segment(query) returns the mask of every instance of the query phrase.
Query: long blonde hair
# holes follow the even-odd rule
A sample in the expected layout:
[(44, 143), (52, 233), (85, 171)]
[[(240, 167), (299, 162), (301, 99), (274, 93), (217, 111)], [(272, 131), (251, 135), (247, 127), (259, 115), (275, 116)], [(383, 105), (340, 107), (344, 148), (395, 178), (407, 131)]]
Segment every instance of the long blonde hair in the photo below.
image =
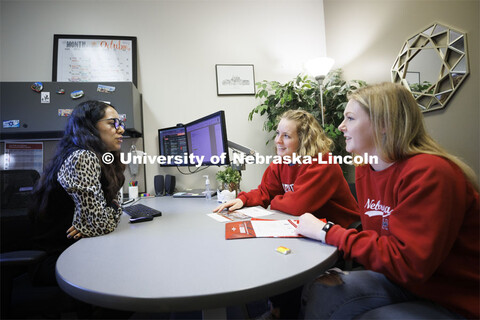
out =
[(328, 153), (333, 146), (333, 142), (325, 133), (318, 122), (312, 114), (304, 110), (297, 109), (299, 110), (289, 110), (282, 114), (280, 119), (290, 120), (295, 122), (297, 127), (297, 133), (299, 140), (299, 146), (296, 155), (316, 157), (320, 153)]
[(380, 157), (388, 162), (393, 162), (404, 159), (413, 155), (422, 153), (440, 156), (449, 160), (457, 165), (463, 172), (466, 177), (478, 192), (478, 185), (474, 171), (466, 164), (454, 155), (450, 154), (437, 143), (426, 131), (423, 116), (415, 100), (410, 91), (401, 85), (392, 83), (385, 82), (360, 88), (349, 95), (349, 99), (357, 101), (364, 109), (369, 114), (374, 134), (374, 142)]

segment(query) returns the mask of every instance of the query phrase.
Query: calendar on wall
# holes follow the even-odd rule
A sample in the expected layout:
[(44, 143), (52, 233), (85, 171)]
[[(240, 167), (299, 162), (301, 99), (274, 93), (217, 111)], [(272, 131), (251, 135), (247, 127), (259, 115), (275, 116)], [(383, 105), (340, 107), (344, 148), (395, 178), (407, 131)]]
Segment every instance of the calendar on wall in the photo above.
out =
[(137, 70), (136, 37), (81, 35), (54, 35), (53, 64), (52, 81), (65, 82), (100, 82), (105, 81), (116, 82), (125, 81), (132, 82), (137, 86)]

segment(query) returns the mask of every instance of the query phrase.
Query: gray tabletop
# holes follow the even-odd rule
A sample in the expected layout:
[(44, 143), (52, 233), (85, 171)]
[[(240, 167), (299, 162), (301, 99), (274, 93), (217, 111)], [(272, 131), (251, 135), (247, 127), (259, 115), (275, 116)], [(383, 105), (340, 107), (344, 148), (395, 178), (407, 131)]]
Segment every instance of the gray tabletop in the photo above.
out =
[[(280, 293), (302, 285), (333, 265), (338, 257), (336, 248), (309, 239), (289, 238), (264, 238), (225, 240), (225, 225), (207, 216), (217, 205), (215, 200), (164, 197), (143, 199), (141, 203), (162, 211), (163, 215), (149, 222), (130, 224), (127, 215), (123, 215), (117, 229), (110, 234), (98, 237), (81, 239), (64, 251), (56, 263), (57, 280), (61, 288), (73, 297), (92, 304), (110, 308), (143, 312), (188, 311), (238, 305)], [(283, 255), (274, 250), (279, 246), (286, 246), (292, 250), (291, 254)], [(295, 218), (284, 214), (277, 214), (267, 217), (276, 219)]]

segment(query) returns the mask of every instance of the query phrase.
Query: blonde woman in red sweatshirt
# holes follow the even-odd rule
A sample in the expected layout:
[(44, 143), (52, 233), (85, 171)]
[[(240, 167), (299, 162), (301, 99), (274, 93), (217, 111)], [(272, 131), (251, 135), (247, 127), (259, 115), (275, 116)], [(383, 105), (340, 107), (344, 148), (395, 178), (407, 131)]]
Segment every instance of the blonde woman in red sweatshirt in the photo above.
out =
[[(326, 218), (346, 227), (359, 219), (357, 203), (351, 193), (348, 185), (338, 164), (325, 164), (316, 160), (310, 163), (292, 164), (272, 162), (264, 173), (259, 187), (248, 192), (241, 192), (236, 199), (216, 207), (215, 213), (227, 208), (231, 211), (247, 206), (262, 206), (266, 208), (270, 205), (271, 209), (278, 210), (292, 215), (299, 216), (308, 211), (321, 218)], [(322, 161), (327, 162), (327, 157), (333, 142), (325, 133), (313, 115), (303, 110), (289, 110), (282, 115), (276, 131), (275, 143), (277, 156), (284, 157), (292, 159), (293, 154), (302, 157), (306, 156), (315, 159), (322, 153)]]
[[(302, 157), (306, 156), (316, 160), (310, 164), (306, 163), (298, 164), (276, 163), (272, 162), (264, 173), (261, 183), (257, 189), (240, 193), (237, 199), (223, 204), (216, 208), (214, 212), (221, 211), (227, 207), (231, 212), (244, 206), (262, 206), (266, 208), (270, 205), (271, 209), (278, 210), (292, 215), (299, 216), (305, 212), (311, 212), (320, 218), (325, 218), (347, 228), (351, 223), (360, 220), (358, 213), (358, 206), (350, 191), (349, 187), (338, 164), (328, 164), (317, 161), (321, 152), (323, 162), (327, 162), (328, 154), (333, 143), (327, 136), (313, 115), (303, 110), (290, 110), (282, 115), (277, 128), (275, 140), (277, 155), (287, 159), (295, 154)], [(280, 318), (284, 319), (297, 318), (300, 307), (300, 299), (302, 288), (300, 287), (291, 291), (270, 298), (271, 306), (270, 312), (262, 317)]]
[(344, 133), (347, 151), (357, 154), (377, 155), (380, 161), (376, 164), (364, 165), (356, 168), (356, 187), (361, 216), (363, 231), (349, 230), (337, 224), (325, 223), (308, 213), (301, 216), (297, 233), (338, 247), (345, 259), (354, 259), (364, 266), (366, 270), (349, 272), (348, 274), (331, 272), (320, 277), (304, 291), (305, 319), (352, 319), (370, 310), (389, 304), (408, 301), (416, 301), (433, 312), (453, 318), (462, 317), (478, 319), (480, 298), (479, 233), (479, 194), (475, 174), (468, 166), (442, 149), (426, 132), (422, 115), (411, 93), (399, 84), (384, 83), (362, 88), (352, 94), (344, 113), (345, 119), (338, 128)]

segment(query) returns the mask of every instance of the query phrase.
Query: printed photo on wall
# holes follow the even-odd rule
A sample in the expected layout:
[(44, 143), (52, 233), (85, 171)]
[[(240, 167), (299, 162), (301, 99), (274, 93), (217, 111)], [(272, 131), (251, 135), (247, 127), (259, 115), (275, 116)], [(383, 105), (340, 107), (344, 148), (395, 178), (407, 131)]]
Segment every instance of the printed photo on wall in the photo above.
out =
[(255, 90), (254, 67), (252, 64), (216, 64), (217, 95), (255, 95)]

